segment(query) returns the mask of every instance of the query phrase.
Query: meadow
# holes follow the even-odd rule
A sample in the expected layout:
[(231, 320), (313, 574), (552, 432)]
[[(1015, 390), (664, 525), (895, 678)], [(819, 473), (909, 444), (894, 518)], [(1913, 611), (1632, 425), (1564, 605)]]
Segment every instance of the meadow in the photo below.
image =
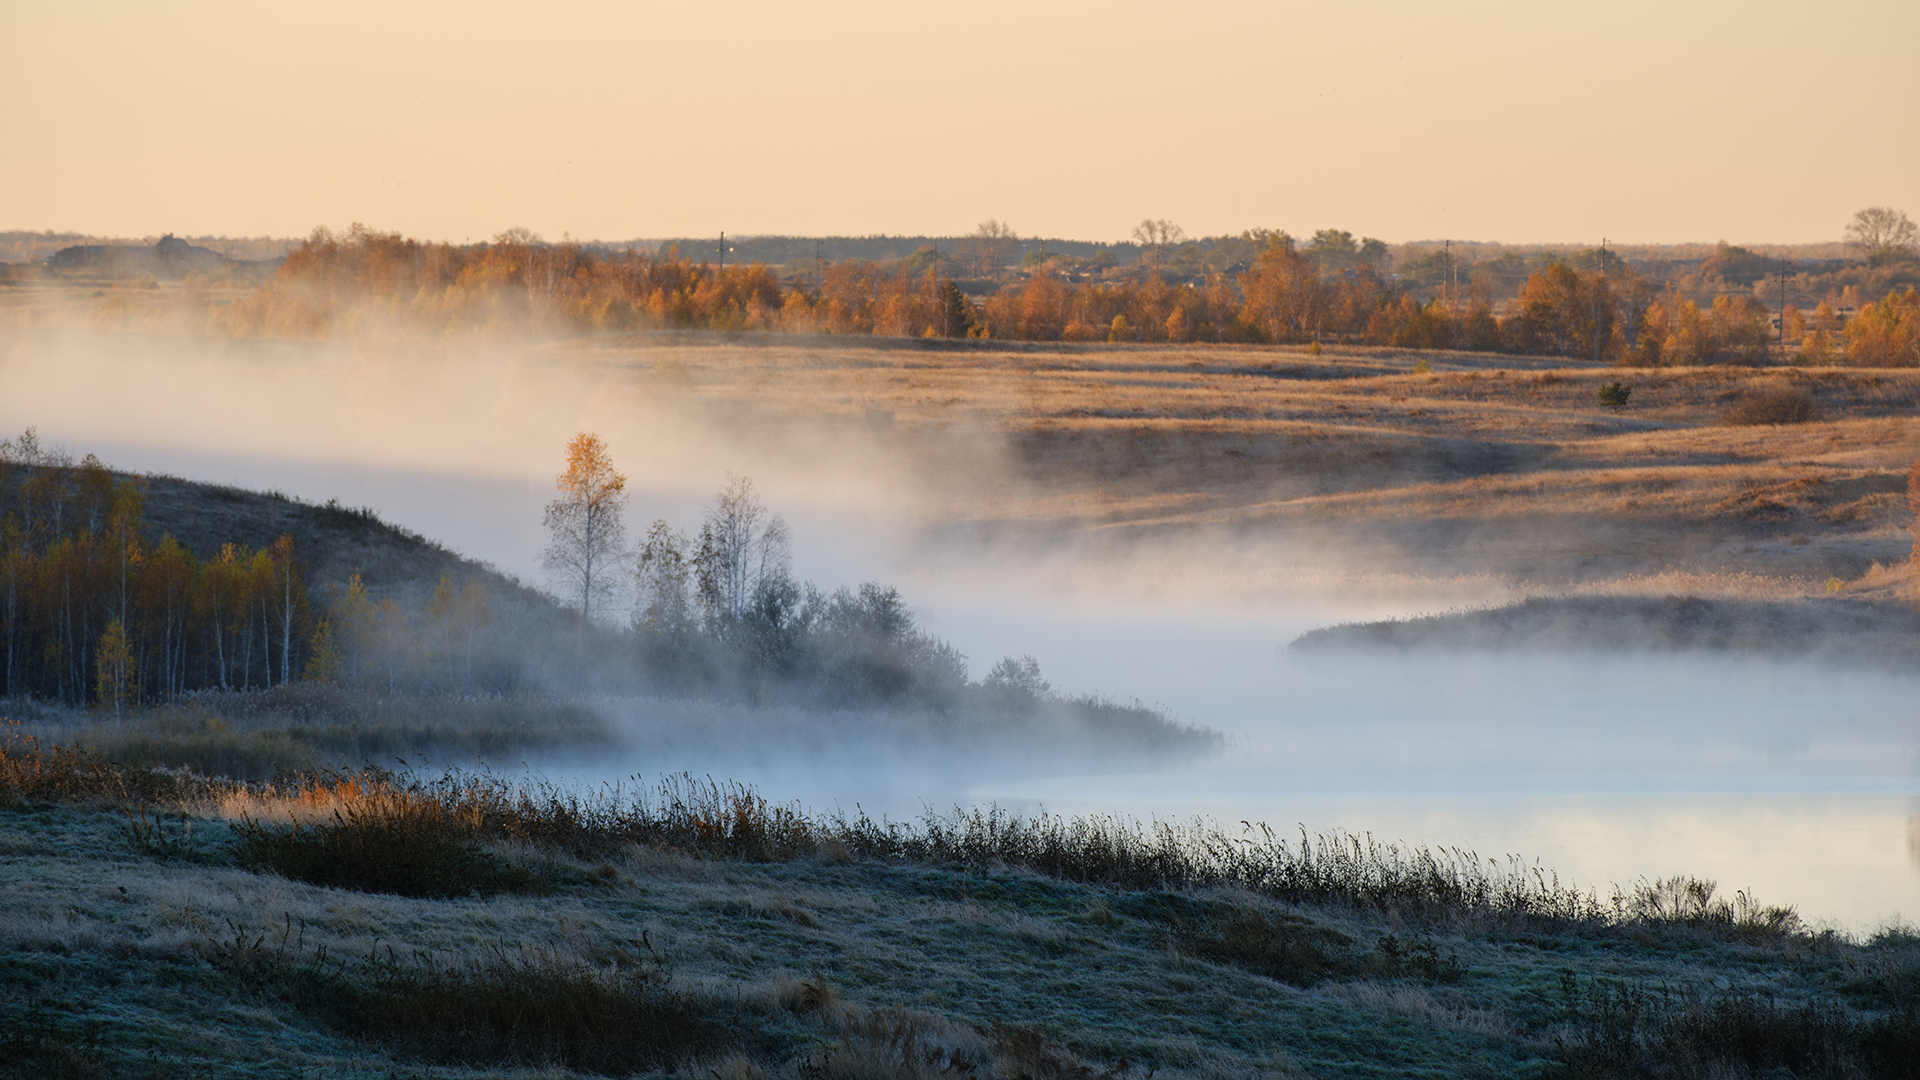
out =
[[(1911, 1076), (1920, 1057), (1920, 944), (1903, 924), (1851, 937), (1768, 900), (1682, 875), (1598, 890), (1526, 861), (1335, 834), (1275, 833), (1253, 822), (1167, 822), (931, 806), (918, 821), (814, 811), (732, 783), (687, 777), (584, 789), (402, 762), (609, 752), (635, 737), (588, 698), (308, 687), (186, 698), (120, 719), (20, 702), (0, 766), (0, 1039), (10, 1075), (863, 1076)], [(1316, 646), (1709, 650), (1898, 665), (1910, 658), (1908, 469), (1920, 453), (1910, 421), (1920, 378), (1899, 370), (1597, 367), (1546, 359), (1372, 349), (993, 344), (658, 332), (516, 346), (521, 372), (570, 376), (691, 418), (754, 454), (832, 479), (883, 465), (927, 564), (967, 550), (1053, 572), (1124, 570), (1130, 590), (1276, 598), (1365, 592), (1463, 611), (1310, 635)], [(423, 597), (451, 556), (424, 539), (390, 543), (354, 516), (315, 552), (331, 567), (387, 567), (395, 595)], [(260, 528), (239, 492), (211, 523), (187, 484), (156, 479), (150, 514), (185, 530)], [(817, 718), (741, 701), (722, 727), (770, 743)], [(653, 725), (656, 738), (700, 731), (714, 714), (684, 708)], [(257, 510), (295, 526), (321, 508), (265, 499)], [(924, 733), (909, 722), (887, 734), (902, 749)]]
[(1563, 884), (1535, 866), (1349, 836), (1281, 837), (1260, 830), (957, 810), (906, 823), (810, 814), (733, 785), (672, 777), (656, 787), (579, 793), (476, 774), (310, 773), (256, 785), (117, 766), (107, 758), (13, 739), (0, 752), (7, 890), (0, 1009), (10, 1075), (473, 1076), (629, 1075), (854, 1077), (1912, 1075), (1920, 1044), (1920, 943), (1898, 927), (1861, 942), (1806, 928), (1795, 913), (1691, 879), (1661, 880), (1603, 898)]
[[(1374, 578), (1472, 604), (1548, 592), (1798, 599), (1834, 596), (1881, 602), (1901, 599), (1911, 541), (1905, 476), (1920, 452), (1920, 436), (1909, 420), (1920, 397), (1920, 376), (1897, 370), (1715, 367), (1624, 369), (1541, 359), (1381, 349), (880, 343), (740, 335), (723, 344), (674, 333), (544, 347), (553, 363), (603, 372), (713, 417), (744, 440), (799, 443), (824, 427), (851, 433), (911, 465), (915, 521), (929, 538), (1114, 552), (1174, 551), (1190, 563), (1240, 571), (1236, 588), (1262, 590)], [(1248, 549), (1284, 553), (1291, 582), (1249, 563)], [(1600, 388), (1619, 383), (1630, 395), (1617, 409), (1599, 403)]]

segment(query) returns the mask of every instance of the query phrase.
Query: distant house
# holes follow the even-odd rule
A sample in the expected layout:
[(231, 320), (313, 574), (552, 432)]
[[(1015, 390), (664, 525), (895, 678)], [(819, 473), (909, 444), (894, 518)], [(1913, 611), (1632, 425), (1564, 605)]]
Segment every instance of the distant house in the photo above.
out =
[[(1855, 307), (1850, 305), (1841, 306), (1834, 310), (1834, 324), (1836, 329), (1844, 329), (1856, 313)], [(1780, 334), (1782, 325), (1780, 312), (1776, 311), (1769, 315), (1770, 333)], [(1800, 314), (1811, 324), (1814, 312), (1810, 309), (1801, 309)]]
[(130, 274), (147, 273), (159, 277), (182, 277), (191, 272), (217, 270), (230, 262), (219, 252), (189, 244), (169, 233), (150, 247), (123, 245), (78, 245), (62, 249), (47, 258), (44, 263), (50, 270), (59, 271)]

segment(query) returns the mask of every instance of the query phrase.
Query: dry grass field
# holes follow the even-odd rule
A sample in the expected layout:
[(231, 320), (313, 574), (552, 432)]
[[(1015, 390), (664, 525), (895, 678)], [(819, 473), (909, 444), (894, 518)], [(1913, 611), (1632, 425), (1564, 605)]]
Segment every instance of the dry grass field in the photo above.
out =
[[(1920, 372), (1831, 369), (1617, 369), (1539, 358), (1348, 348), (1017, 346), (782, 337), (659, 334), (546, 347), (554, 357), (645, 380), (649, 391), (702, 410), (737, 431), (831, 427), (872, 440), (916, 471), (921, 522), (936, 535), (1121, 544), (1174, 539), (1284, 549), (1296, 566), (1499, 582), (1508, 591), (1667, 593), (1779, 598), (1827, 594), (1835, 578), (1849, 596), (1896, 599), (1911, 544), (1905, 474), (1920, 452)], [(1598, 389), (1618, 381), (1632, 392), (1624, 408), (1601, 406)], [(1776, 414), (1798, 422), (1752, 423)]]
[(1685, 877), (1644, 883), (1606, 898), (1567, 887), (1534, 866), (1346, 836), (1235, 835), (1210, 826), (933, 810), (917, 825), (809, 815), (735, 786), (677, 777), (652, 790), (582, 793), (481, 775), (290, 774), (263, 786), (137, 769), (12, 738), (0, 748), (0, 1064), (0, 1076), (719, 1077), (739, 1080), (1272, 1078), (1499, 1077), (1910, 1077), (1920, 1039), (1920, 945), (1910, 929), (1890, 928), (1863, 942), (1806, 927), (1795, 913)]

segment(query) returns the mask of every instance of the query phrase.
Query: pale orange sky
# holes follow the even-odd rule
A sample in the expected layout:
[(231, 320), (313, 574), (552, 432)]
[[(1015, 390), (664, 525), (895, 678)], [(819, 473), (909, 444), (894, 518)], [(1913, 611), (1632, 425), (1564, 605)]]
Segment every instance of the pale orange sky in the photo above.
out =
[(1889, 204), (1920, 217), (1919, 5), (1910, 0), (1778, 2), (1247, 2), (693, 3), (127, 3), (0, 4), (0, 227), (125, 234), (295, 235), (352, 222), (455, 242), (522, 224), (551, 238), (740, 234), (964, 233), (991, 216), (1026, 234), (1117, 241), (1142, 217), (1169, 218), (1196, 236), (1262, 226), (1302, 233), (1333, 226), (1394, 241), (1447, 237), (1514, 241), (1833, 241), (1856, 208)]

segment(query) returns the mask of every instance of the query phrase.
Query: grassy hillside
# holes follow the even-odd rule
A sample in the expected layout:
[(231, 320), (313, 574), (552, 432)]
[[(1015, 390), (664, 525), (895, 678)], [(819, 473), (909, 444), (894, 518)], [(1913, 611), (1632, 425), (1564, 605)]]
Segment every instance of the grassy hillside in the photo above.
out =
[(321, 775), (247, 787), (123, 768), (83, 755), (45, 753), (15, 741), (0, 751), (0, 876), (10, 900), (0, 926), (0, 1075), (437, 1076), (1005, 1077), (1810, 1076), (1912, 1077), (1920, 1057), (1920, 942), (1900, 929), (1860, 942), (1802, 927), (1793, 913), (1677, 878), (1601, 899), (1528, 867), (1341, 837), (1283, 839), (1264, 832), (956, 812), (910, 826), (804, 815), (741, 789), (682, 780), (649, 792), (581, 796), (472, 776)]
[(482, 581), (490, 597), (525, 608), (553, 608), (552, 602), (542, 593), (488, 567), (465, 558), (434, 541), (379, 519), (372, 510), (312, 504), (274, 492), (261, 492), (167, 476), (146, 477), (145, 537), (152, 544), (168, 533), (188, 549), (203, 555), (217, 553), (225, 542), (266, 549), (284, 533), (293, 537), (296, 551), (307, 561), (306, 578), (317, 585), (342, 585), (356, 572), (381, 593), (397, 592), (414, 601), (420, 593), (430, 593), (442, 574)]
[[(897, 592), (874, 584), (832, 592), (788, 582), (777, 612), (728, 623), (689, 614), (665, 631), (586, 622), (548, 596), (363, 511), (168, 477), (140, 479), (144, 551), (170, 537), (202, 557), (161, 586), (144, 587), (135, 562), (133, 624), (184, 637), (197, 629), (202, 653), (238, 651), (231, 611), (213, 603), (223, 579), (201, 570), (226, 544), (259, 551), (288, 536), (305, 585), (288, 616), (290, 641), (309, 647), (287, 670), (242, 668), (242, 677), (151, 687), (108, 704), (95, 687), (103, 651), (91, 633), (60, 635), (75, 580), (92, 587), (95, 627), (109, 623), (112, 580), (96, 570), (119, 556), (97, 519), (108, 516), (97, 490), (117, 481), (103, 470), (41, 464), (0, 475), (0, 522), (34, 521), (38, 543), (9, 531), (0, 559), (13, 592), (0, 616), (9, 656), (58, 655), (64, 645), (88, 651), (96, 661), (89, 677), (60, 683), (64, 695), (0, 699), (0, 709), (47, 739), (94, 747), (139, 764), (262, 780), (282, 769), (347, 767), (420, 755), (441, 762), (569, 762), (617, 748), (636, 760), (695, 753), (715, 765), (780, 754), (829, 758), (855, 753), (954, 763), (1018, 750), (1036, 760), (1137, 764), (1219, 752), (1222, 736), (1134, 700), (1051, 694), (1036, 665), (1018, 681), (971, 677), (964, 657), (916, 627)], [(270, 588), (244, 603), (250, 640), (284, 631), (254, 616), (279, 600)], [(337, 645), (333, 670), (317, 674), (306, 658), (319, 653), (322, 627)], [(88, 559), (60, 560), (60, 530), (87, 538)], [(471, 622), (448, 612), (478, 595)], [(178, 630), (190, 608), (200, 623)]]

